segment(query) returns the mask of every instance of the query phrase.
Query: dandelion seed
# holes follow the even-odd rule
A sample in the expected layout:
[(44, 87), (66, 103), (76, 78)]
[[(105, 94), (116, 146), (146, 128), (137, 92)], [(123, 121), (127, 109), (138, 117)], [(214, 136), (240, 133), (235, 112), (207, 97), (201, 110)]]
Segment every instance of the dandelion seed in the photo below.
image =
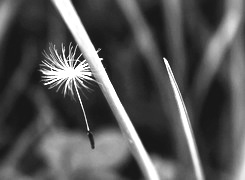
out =
[(53, 88), (57, 87), (57, 92), (62, 88), (64, 96), (70, 94), (74, 98), (76, 94), (82, 109), (86, 125), (87, 130), (87, 134), (89, 138), (92, 149), (94, 149), (94, 139), (89, 127), (88, 122), (83, 104), (80, 97), (78, 90), (82, 88), (89, 89), (89, 87), (83, 82), (89, 83), (92, 81), (94, 81), (90, 67), (86, 60), (79, 61), (82, 54), (75, 58), (77, 47), (77, 45), (74, 49), (70, 42), (68, 53), (68, 56), (65, 55), (65, 48), (62, 43), (62, 55), (59, 55), (54, 44), (50, 43), (49, 50), (51, 54), (47, 54), (44, 50), (43, 56), (44, 54), (45, 60), (42, 61), (40, 70), (43, 74), (42, 79), (45, 85), (49, 86), (49, 88)]

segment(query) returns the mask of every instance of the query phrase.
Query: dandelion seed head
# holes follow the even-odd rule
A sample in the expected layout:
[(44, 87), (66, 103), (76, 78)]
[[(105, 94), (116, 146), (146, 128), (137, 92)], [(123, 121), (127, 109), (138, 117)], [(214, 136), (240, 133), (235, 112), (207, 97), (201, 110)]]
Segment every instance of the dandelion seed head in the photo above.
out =
[(49, 48), (49, 54), (45, 50), (43, 54), (45, 58), (42, 62), (40, 71), (42, 72), (42, 80), (45, 86), (46, 84), (50, 88), (55, 88), (56, 86), (58, 92), (62, 88), (64, 96), (67, 94), (71, 94), (72, 97), (74, 97), (74, 88), (79, 88), (91, 89), (83, 82), (90, 83), (91, 81), (95, 81), (92, 75), (91, 70), (86, 60), (80, 60), (81, 54), (77, 57), (76, 56), (77, 45), (74, 49), (70, 43), (68, 51), (68, 55), (66, 57), (66, 52), (64, 44), (61, 45), (62, 52), (63, 53), (59, 54), (55, 46), (51, 42)]

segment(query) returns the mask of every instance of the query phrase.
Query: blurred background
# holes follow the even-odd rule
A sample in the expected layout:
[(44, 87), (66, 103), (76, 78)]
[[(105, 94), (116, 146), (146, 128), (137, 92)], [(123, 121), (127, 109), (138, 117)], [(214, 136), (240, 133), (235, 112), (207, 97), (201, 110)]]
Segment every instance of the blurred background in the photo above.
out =
[[(103, 60), (103, 64), (146, 149), (149, 153), (160, 174), (162, 180), (194, 179), (193, 169), (174, 98), (162, 58), (168, 59), (181, 91), (188, 110), (206, 178), (217, 180), (245, 180), (245, 92), (244, 5), (243, 0), (134, 0), (74, 0), (73, 3), (95, 47), (103, 49), (98, 54)], [(86, 134), (84, 118), (78, 102), (70, 97), (65, 97), (54, 89), (50, 90), (41, 83), (40, 63), (44, 58), (41, 52), (48, 51), (49, 42), (56, 44), (57, 49), (61, 51), (61, 42), (68, 46), (70, 42), (76, 43), (50, 0), (0, 0), (0, 7), (0, 180), (7, 180), (106, 180), (121, 180), (144, 179), (140, 170), (129, 150), (127, 143), (123, 138), (115, 119), (97, 84), (93, 83), (90, 87), (92, 91), (80, 90), (89, 122), (95, 137), (95, 150), (91, 150)]]

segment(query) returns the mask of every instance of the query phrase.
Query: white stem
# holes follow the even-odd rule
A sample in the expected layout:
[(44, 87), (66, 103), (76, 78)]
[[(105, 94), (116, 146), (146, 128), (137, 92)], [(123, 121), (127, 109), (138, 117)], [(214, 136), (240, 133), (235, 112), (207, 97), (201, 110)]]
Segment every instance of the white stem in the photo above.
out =
[(84, 56), (89, 64), (102, 91), (107, 100), (109, 105), (113, 112), (124, 136), (128, 141), (132, 152), (142, 171), (146, 179), (151, 180), (158, 180), (160, 179), (156, 170), (136, 132), (136, 131), (119, 99), (113, 86), (110, 81), (108, 76), (94, 47), (86, 31), (75, 10), (70, 0), (52, 0), (52, 1), (58, 10), (75, 39), (79, 47), (84, 54)]
[(90, 131), (90, 128), (89, 127), (87, 118), (84, 107), (79, 94), (77, 87), (78, 86), (74, 83), (75, 88), (79, 101), (83, 112), (86, 125), (87, 129), (87, 131)]
[(191, 125), (187, 111), (182, 97), (176, 81), (174, 77), (173, 73), (169, 64), (167, 60), (164, 57), (164, 62), (166, 66), (166, 67), (174, 94), (175, 98), (176, 99), (179, 112), (181, 121), (183, 126), (187, 141), (190, 152), (195, 173), (198, 180), (205, 180), (203, 172), (202, 167), (197, 149)]

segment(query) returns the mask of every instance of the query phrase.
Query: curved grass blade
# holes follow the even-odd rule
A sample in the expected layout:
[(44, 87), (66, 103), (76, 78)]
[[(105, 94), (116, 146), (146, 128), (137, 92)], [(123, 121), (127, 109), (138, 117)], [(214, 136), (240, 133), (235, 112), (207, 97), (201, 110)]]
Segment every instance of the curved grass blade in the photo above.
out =
[(165, 58), (163, 58), (167, 70), (171, 85), (177, 104), (181, 121), (183, 126), (184, 131), (187, 141), (190, 152), (195, 173), (197, 180), (204, 180), (205, 178), (204, 176), (202, 167), (197, 149), (196, 143), (194, 137), (191, 125), (187, 111), (181, 94), (176, 81), (174, 77), (173, 73), (170, 66), (168, 62)]

